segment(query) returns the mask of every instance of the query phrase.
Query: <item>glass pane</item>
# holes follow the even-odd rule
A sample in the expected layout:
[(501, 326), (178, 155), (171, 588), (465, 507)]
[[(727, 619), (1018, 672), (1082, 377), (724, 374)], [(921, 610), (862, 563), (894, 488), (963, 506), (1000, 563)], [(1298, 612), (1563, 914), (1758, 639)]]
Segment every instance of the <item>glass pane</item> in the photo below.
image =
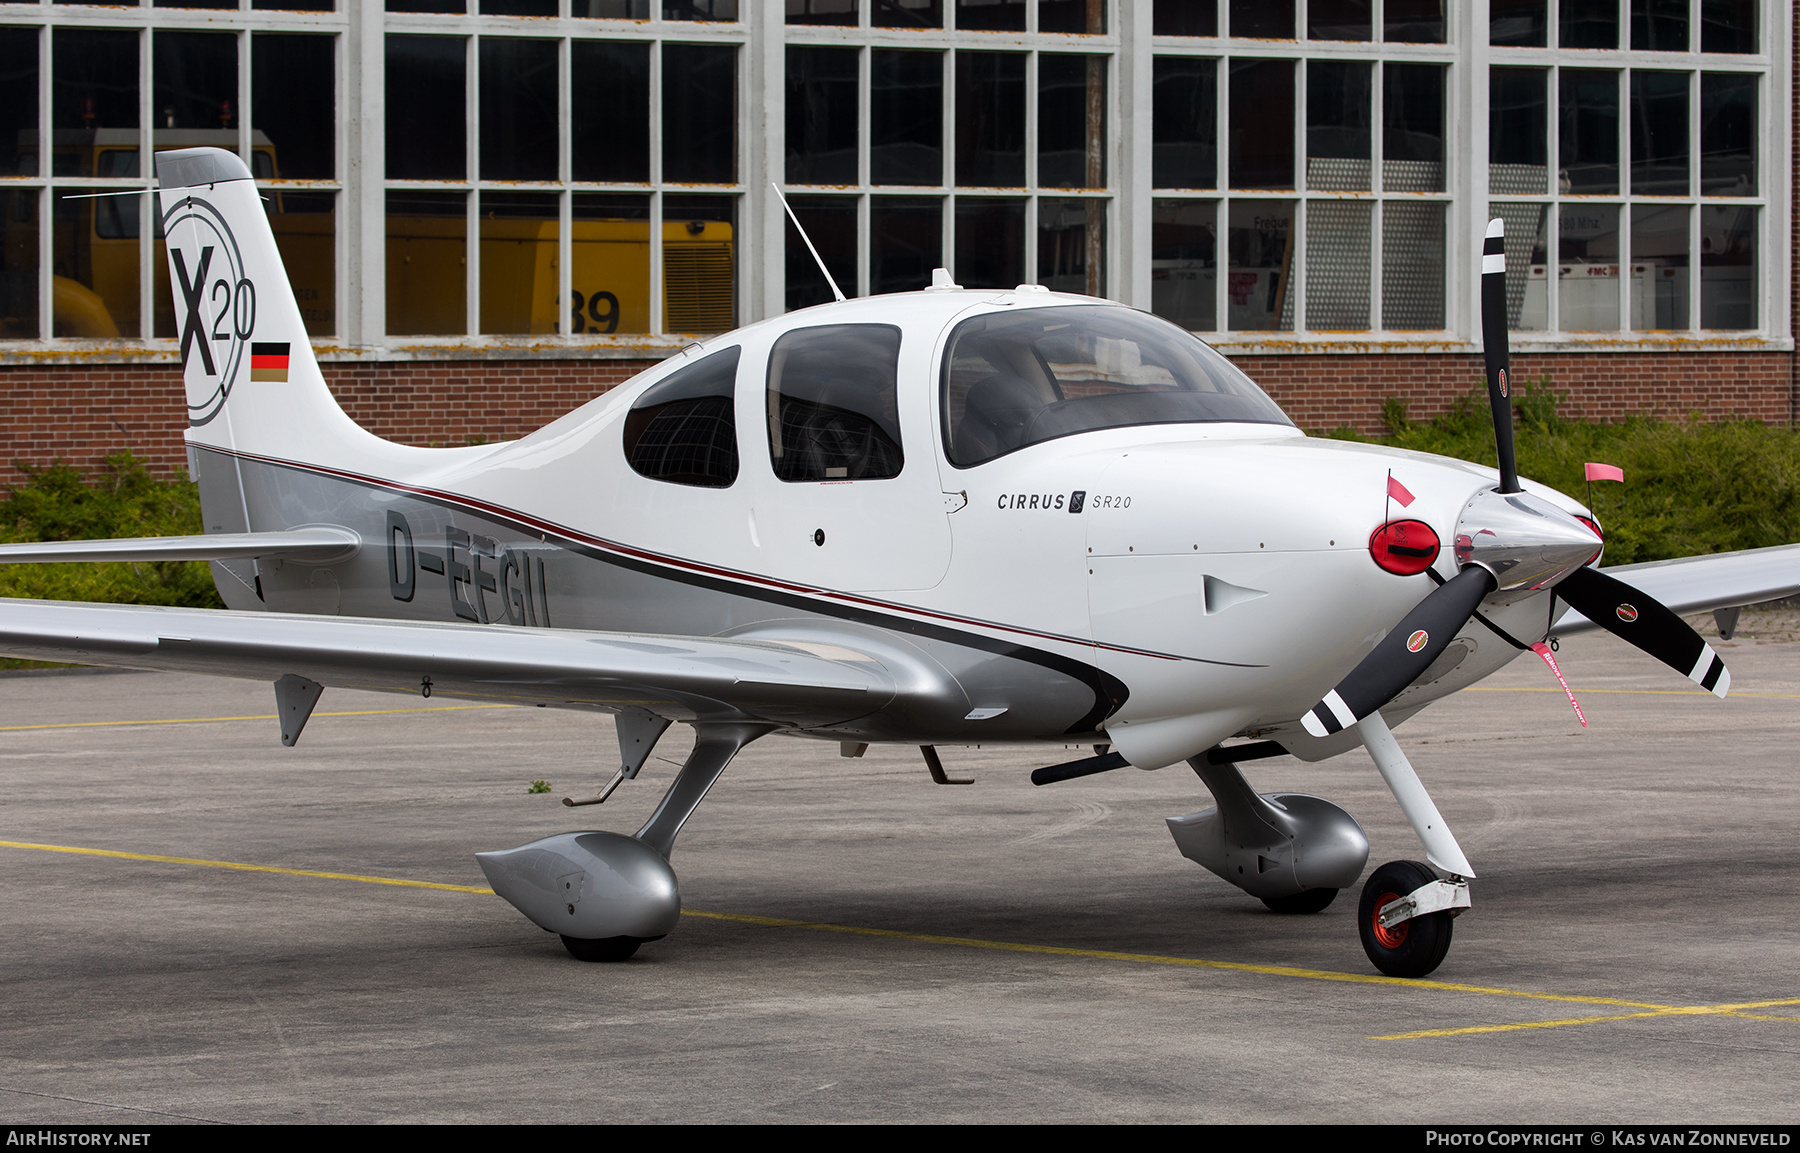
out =
[(1504, 220), (1508, 327), (1514, 331), (1542, 331), (1548, 329), (1548, 230), (1550, 217), (1548, 204), (1489, 204), (1489, 216)]
[(1382, 329), (1393, 331), (1428, 331), (1445, 329), (1445, 204), (1433, 202), (1389, 201), (1383, 203)]
[(638, 334), (650, 332), (650, 299), (649, 196), (611, 193), (575, 193), (572, 202), (570, 333), (600, 335), (617, 333)]
[(387, 332), (391, 335), (461, 335), (467, 332), (466, 279), (467, 253), (466, 194), (460, 193), (389, 191), (386, 195)]
[(942, 265), (942, 201), (935, 198), (908, 198), (876, 197), (871, 200), (871, 246), (870, 287), (873, 294), (909, 291), (925, 288), (930, 284), (933, 269)]
[(1749, 54), (1757, 52), (1757, 0), (1701, 0), (1701, 51), (1708, 52)]
[(649, 20), (651, 11), (651, 0), (571, 0), (571, 15), (579, 18)]
[(1491, 45), (1542, 47), (1546, 45), (1547, 15), (1547, 0), (1489, 0), (1490, 8), (1489, 40)]
[(664, 328), (666, 332), (699, 334), (725, 332), (736, 327), (734, 261), (736, 197), (726, 196), (665, 196), (663, 226)]
[(662, 15), (665, 20), (711, 22), (734, 22), (738, 20), (738, 0), (662, 0)]
[(237, 150), (237, 35), (230, 33), (200, 32), (175, 32), (158, 30), (153, 33), (153, 88), (154, 142), (157, 147), (186, 147), (205, 144)]
[[(308, 336), (326, 337), (337, 334), (335, 311), (335, 205), (338, 193), (328, 191), (314, 192), (275, 191), (265, 203), (274, 236)], [(165, 273), (158, 283), (166, 289), (169, 280)]]
[(1619, 190), (1618, 73), (1613, 71), (1568, 69), (1560, 70), (1559, 134), (1560, 191), (1577, 194), (1616, 194)]
[(334, 11), (333, 0), (252, 0), (252, 9), (260, 10)]
[(540, 17), (553, 17), (557, 16), (557, 0), (479, 0), (479, 12), (483, 15), (490, 15)]
[(1630, 45), (1633, 50), (1678, 51), (1688, 51), (1688, 14), (1689, 0), (1630, 0)]
[(1268, 188), (1286, 189), (1295, 187), (1294, 172), (1294, 61), (1285, 60), (1232, 59), (1230, 63), (1229, 111), (1228, 118), (1230, 187), (1247, 189)]
[(1287, 39), (1295, 38), (1295, 0), (1229, 0), (1229, 17), (1228, 34), (1233, 37)]
[(74, 199), (101, 189), (66, 188), (53, 190), (53, 335), (60, 337), (93, 339), (140, 337), (139, 237), (141, 196)]
[(296, 35), (260, 32), (252, 34), (253, 147), (260, 152), (265, 146), (272, 152), (274, 174), (286, 179), (329, 179), (335, 176), (335, 38), (327, 35)]
[(1153, 34), (1179, 36), (1216, 36), (1218, 32), (1217, 0), (1153, 0)]
[(703, 358), (672, 373), (650, 388), (634, 403), (624, 423), (622, 446), (632, 470), (652, 479), (704, 487), (728, 487), (737, 479), (739, 458), (735, 417), (735, 383), (742, 348), (730, 347)]
[(1039, 54), (1039, 100), (1038, 183), (1041, 187), (1102, 188), (1106, 186), (1106, 57)]
[(153, 0), (155, 7), (172, 7), (202, 9), (237, 8), (236, 0)]
[(1633, 70), (1630, 76), (1631, 102), (1631, 193), (1641, 195), (1684, 195), (1688, 194), (1689, 140), (1688, 89), (1691, 73)]
[(877, 479), (898, 476), (904, 464), (898, 413), (897, 365), (901, 338), (900, 329), (886, 325), (861, 324), (824, 326), (795, 330), (781, 337), (770, 352), (767, 396), (771, 463), (779, 479), (796, 482), (847, 479)]
[(1369, 329), (1369, 316), (1372, 205), (1368, 201), (1309, 200), (1306, 233), (1307, 287), (1306, 328), (1318, 331), (1349, 331)]
[(37, 28), (0, 28), (0, 176), (37, 175), (39, 86), (38, 35)]
[(1372, 36), (1372, 0), (1309, 0), (1307, 8), (1307, 34), (1310, 39), (1348, 41), (1369, 41)]
[(1559, 0), (1559, 45), (1564, 48), (1616, 49), (1619, 45), (1618, 28), (1618, 0)]
[(1630, 262), (1631, 328), (1641, 330), (1687, 329), (1689, 322), (1689, 208), (1685, 206), (1658, 207), (1638, 204), (1632, 208)]
[(1559, 258), (1558, 281), (1560, 328), (1567, 331), (1612, 331), (1620, 328), (1619, 273), (1619, 207), (1615, 205), (1564, 204), (1559, 209)]
[(495, 334), (545, 334), (557, 332), (560, 308), (558, 303), (559, 197), (553, 193), (481, 192), (479, 201), (480, 279), (480, 331)]
[(1547, 69), (1490, 67), (1489, 192), (1500, 194), (1523, 193), (1541, 195), (1547, 193)]
[(1187, 57), (1158, 57), (1154, 59), (1153, 104), (1152, 183), (1154, 187), (1179, 188), (1217, 188), (1217, 59)]
[(1757, 118), (1757, 77), (1753, 75), (1705, 73), (1701, 78), (1701, 194), (1709, 196), (1755, 196), (1758, 187), (1755, 145)]
[(943, 17), (941, 0), (872, 0), (871, 22), (875, 27), (942, 28)]
[(1011, 288), (1024, 281), (1024, 202), (1019, 199), (964, 198), (957, 199), (955, 211), (954, 260), (952, 271), (955, 281), (969, 288)]
[(1427, 43), (1444, 43), (1446, 32), (1443, 0), (1384, 0), (1384, 40), (1388, 42)]
[(1216, 330), (1217, 263), (1216, 258), (1216, 222), (1218, 205), (1215, 201), (1157, 200), (1153, 202), (1151, 267), (1153, 312), (1190, 331), (1208, 332)]
[(956, 27), (961, 30), (1002, 31), (1025, 31), (1025, 0), (956, 0)]
[(858, 21), (857, 0), (786, 0), (786, 23), (793, 24), (857, 26)]
[(465, 42), (464, 38), (390, 35), (386, 37), (386, 176), (391, 179), (466, 179), (465, 86)]
[(1025, 55), (1017, 53), (956, 52), (956, 183), (965, 186), (1000, 187), (1024, 185), (1025, 106)]
[(872, 92), (870, 161), (872, 182), (879, 185), (939, 185), (943, 183), (943, 52), (874, 50), (872, 54)]
[(663, 179), (685, 183), (733, 183), (736, 179), (736, 48), (727, 46), (664, 44), (662, 50), (663, 80)]
[(485, 36), (480, 38), (480, 97), (479, 101), (480, 177), (495, 180), (555, 180), (558, 173), (557, 42), (546, 39), (520, 39)]
[(1373, 65), (1366, 63), (1323, 61), (1309, 61), (1307, 68), (1307, 187), (1315, 189), (1364, 190), (1370, 189), (1372, 93)]
[(1039, 0), (1039, 31), (1047, 33), (1080, 34), (1102, 34), (1106, 32), (1106, 0)]
[(636, 183), (649, 181), (650, 44), (578, 39), (571, 41), (571, 159), (573, 180), (582, 181)]
[(389, 12), (412, 13), (453, 13), (459, 14), (467, 12), (467, 5), (461, 0), (386, 0), (385, 9)]
[(1708, 329), (1749, 329), (1757, 327), (1757, 210), (1751, 207), (1703, 206), (1701, 210), (1701, 327)]
[(1291, 331), (1293, 327), (1292, 291), (1289, 274), (1293, 259), (1293, 201), (1235, 201), (1229, 205), (1228, 235), (1227, 326), (1234, 331)]
[(1427, 192), (1445, 189), (1444, 98), (1445, 67), (1440, 65), (1417, 65), (1386, 63), (1384, 67), (1384, 96), (1383, 185), (1385, 191)]
[(34, 189), (0, 190), (0, 339), (39, 339), (39, 278), (38, 241), (39, 191)]
[(858, 104), (858, 49), (852, 48), (787, 47), (786, 53), (786, 182), (790, 184), (857, 184)]
[[(857, 197), (835, 197), (795, 196), (788, 199), (790, 206), (841, 290), (849, 297), (857, 294)], [(833, 301), (835, 297), (799, 230), (790, 219), (785, 224), (786, 310), (791, 311)]]
[(1106, 201), (1094, 199), (1078, 200), (1054, 200), (1045, 198), (1038, 201), (1038, 282), (1055, 291), (1100, 296), (1106, 292), (1104, 250)]
[[(139, 136), (138, 85), (139, 72), (138, 33), (134, 31), (72, 29), (59, 27), (52, 30), (52, 58), (53, 80), (51, 120), (55, 136), (51, 175), (95, 175), (98, 154), (102, 149), (131, 157), (134, 175)], [(64, 210), (59, 199), (52, 216), (60, 221)]]

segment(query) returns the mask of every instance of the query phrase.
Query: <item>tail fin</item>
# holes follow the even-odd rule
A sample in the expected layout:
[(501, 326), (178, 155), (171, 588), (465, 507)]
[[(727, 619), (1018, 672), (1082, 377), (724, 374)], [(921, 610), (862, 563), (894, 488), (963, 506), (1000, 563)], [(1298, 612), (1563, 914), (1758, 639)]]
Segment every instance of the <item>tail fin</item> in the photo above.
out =
[(215, 148), (193, 148), (156, 153), (161, 218), (167, 242), (172, 290), (178, 316), (191, 445), (352, 468), (371, 465), (394, 447), (358, 427), (335, 402), (318, 367), (271, 228), (250, 172), (238, 155)]

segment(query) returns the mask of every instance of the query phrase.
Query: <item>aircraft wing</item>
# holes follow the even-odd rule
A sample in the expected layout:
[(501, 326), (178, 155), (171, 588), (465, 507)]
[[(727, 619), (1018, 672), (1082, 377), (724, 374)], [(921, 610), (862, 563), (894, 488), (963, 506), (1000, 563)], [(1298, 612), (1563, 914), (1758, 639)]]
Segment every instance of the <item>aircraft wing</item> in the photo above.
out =
[(360, 536), (348, 529), (324, 526), (281, 531), (183, 536), (23, 543), (0, 545), (0, 563), (62, 563), (115, 561), (180, 561), (279, 558), (324, 562), (346, 556), (360, 546)]
[[(1688, 614), (1759, 603), (1800, 594), (1800, 544), (1796, 544), (1622, 566), (1600, 570), (1657, 599), (1678, 614)], [(1565, 636), (1599, 627), (1571, 607), (1550, 630), (1553, 635)]]
[(21, 658), (227, 675), (271, 681), (293, 674), (326, 686), (414, 693), (426, 692), (523, 704), (608, 708), (641, 707), (674, 720), (760, 720), (800, 728), (838, 724), (872, 713), (896, 696), (895, 681), (883, 664), (843, 646), (788, 644), (765, 640), (679, 637), (292, 614), (0, 599), (0, 652)]

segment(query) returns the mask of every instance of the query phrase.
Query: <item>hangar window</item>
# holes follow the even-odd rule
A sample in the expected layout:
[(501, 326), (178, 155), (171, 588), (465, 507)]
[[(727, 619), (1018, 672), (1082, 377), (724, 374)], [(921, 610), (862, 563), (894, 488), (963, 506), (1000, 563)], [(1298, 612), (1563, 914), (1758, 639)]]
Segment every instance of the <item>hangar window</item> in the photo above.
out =
[(901, 335), (899, 328), (886, 325), (834, 325), (795, 330), (778, 340), (771, 352), (768, 371), (768, 419), (772, 465), (779, 479), (797, 482), (892, 478), (899, 474), (903, 465), (897, 398), (897, 366)]
[(729, 487), (738, 475), (738, 455), (734, 408), (735, 378), (741, 350), (732, 346), (683, 368), (649, 388), (632, 407), (624, 423), (623, 450), (633, 470), (646, 477), (672, 483), (715, 488)]
[(987, 314), (963, 322), (955, 329), (945, 355), (942, 402), (947, 453), (951, 462), (961, 468), (981, 463), (1033, 444), (1098, 429), (1169, 423), (1232, 422), (1291, 424), (1275, 403), (1221, 355), (1175, 325), (1117, 306), (1069, 306)]

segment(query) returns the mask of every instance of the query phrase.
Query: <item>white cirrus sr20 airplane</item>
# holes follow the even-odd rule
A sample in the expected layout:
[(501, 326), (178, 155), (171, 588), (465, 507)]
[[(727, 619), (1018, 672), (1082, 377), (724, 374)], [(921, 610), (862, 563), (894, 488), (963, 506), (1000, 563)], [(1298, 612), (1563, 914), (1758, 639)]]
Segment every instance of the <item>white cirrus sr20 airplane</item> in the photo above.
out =
[(1364, 884), (1357, 924), (1368, 956), (1386, 974), (1421, 977), (1441, 964), (1474, 873), (1390, 731), (1433, 701), (1480, 680), (1548, 636), (1601, 625), (1722, 697), (1729, 679), (1716, 654), (1677, 616), (1800, 592), (1800, 545), (1600, 572), (1601, 528), (1576, 500), (1517, 478), (1512, 451), (1498, 220), (1487, 236), (1482, 308), (1500, 468), (1305, 436), (1247, 376), (1189, 333), (1126, 306), (1039, 289), (963, 291), (941, 270), (930, 290), (812, 307), (698, 344), (514, 443), (428, 450), (386, 442), (356, 426), (336, 405), (316, 364), (250, 173), (235, 154), (200, 148), (158, 154), (159, 200), (181, 326), (191, 470), (201, 488), (205, 536), (5, 546), (0, 561), (204, 558), (230, 611), (0, 600), (0, 651), (23, 657), (268, 679), (274, 683), (284, 744), (294, 744), (325, 685), (596, 710), (616, 715), (622, 763), (608, 791), (634, 776), (672, 722), (696, 728), (694, 751), (637, 835), (580, 830), (478, 857), (495, 890), (584, 960), (619, 960), (675, 928), (681, 903), (669, 859), (678, 831), (740, 748), (766, 735), (919, 745), (934, 777), (947, 782), (934, 746), (1005, 742), (1092, 743), (1099, 755), (1034, 772), (1040, 785), (1121, 767), (1192, 766), (1217, 807), (1168, 821), (1181, 852), (1279, 912), (1316, 912), (1363, 875), (1369, 844), (1353, 816), (1323, 798), (1253, 792), (1235, 763), (1284, 752), (1312, 762), (1365, 746), (1423, 843), (1425, 861), (1383, 864)]

